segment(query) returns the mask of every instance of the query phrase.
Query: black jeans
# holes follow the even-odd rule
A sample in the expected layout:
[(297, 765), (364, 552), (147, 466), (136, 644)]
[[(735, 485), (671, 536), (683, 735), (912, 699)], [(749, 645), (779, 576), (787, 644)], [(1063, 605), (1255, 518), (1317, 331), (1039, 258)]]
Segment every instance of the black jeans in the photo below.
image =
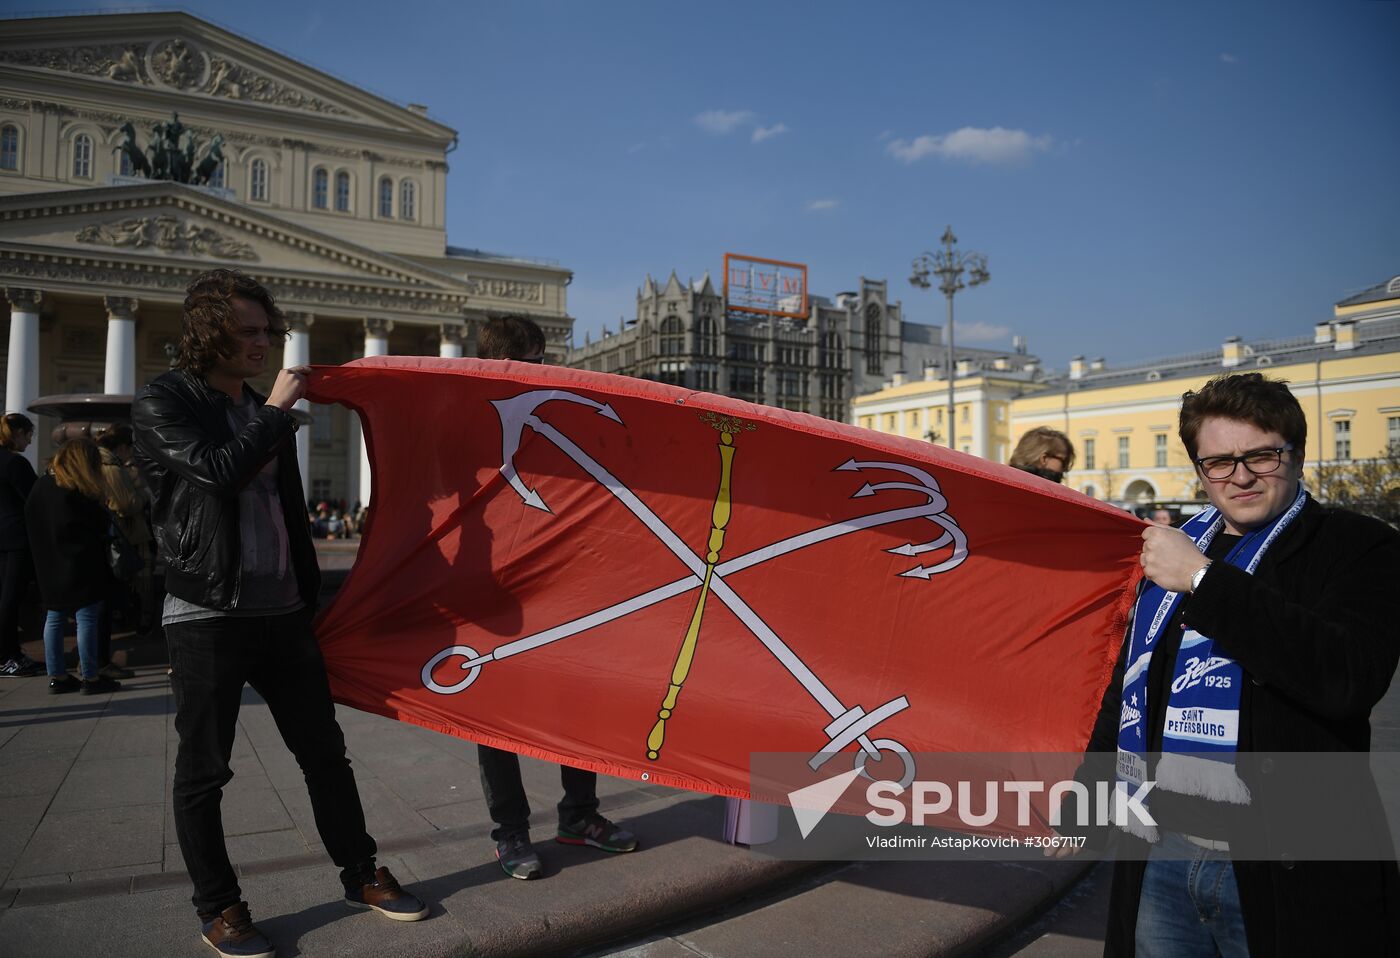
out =
[[(520, 773), (518, 754), (478, 744), (478, 757), (482, 786), (490, 815), (496, 826), (490, 836), (497, 842), (513, 837), (524, 837), (528, 834), (530, 810)], [(582, 816), (596, 812), (599, 804), (596, 794), (597, 773), (561, 764), (560, 769), (564, 795), (557, 807), (560, 824), (572, 823)]]
[(201, 913), (218, 912), (241, 900), (241, 891), (227, 853), (221, 818), (222, 787), (232, 779), (229, 763), (243, 687), (250, 683), (266, 702), (282, 737), (303, 770), (318, 832), (332, 860), (343, 869), (356, 869), (373, 860), (377, 847), (366, 831), (360, 799), (332, 702), (321, 653), (310, 628), (309, 610), (279, 616), (224, 618), (172, 624), (167, 629), (179, 744), (173, 787), (173, 811), (181, 851), (195, 890), (192, 902)]
[(33, 577), (32, 561), (28, 551), (18, 550), (0, 552), (0, 664), (17, 657), (21, 651), (18, 635), (21, 607), (27, 588)]

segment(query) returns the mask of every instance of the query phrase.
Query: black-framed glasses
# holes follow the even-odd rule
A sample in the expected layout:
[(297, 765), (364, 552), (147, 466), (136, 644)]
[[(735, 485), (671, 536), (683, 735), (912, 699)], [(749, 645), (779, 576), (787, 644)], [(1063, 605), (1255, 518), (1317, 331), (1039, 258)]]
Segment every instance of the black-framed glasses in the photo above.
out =
[(1238, 456), (1212, 456), (1192, 460), (1206, 478), (1219, 480), (1228, 478), (1234, 474), (1238, 465), (1243, 465), (1247, 471), (1256, 476), (1268, 475), (1278, 470), (1282, 462), (1283, 453), (1294, 449), (1290, 442), (1280, 447), (1252, 450)]

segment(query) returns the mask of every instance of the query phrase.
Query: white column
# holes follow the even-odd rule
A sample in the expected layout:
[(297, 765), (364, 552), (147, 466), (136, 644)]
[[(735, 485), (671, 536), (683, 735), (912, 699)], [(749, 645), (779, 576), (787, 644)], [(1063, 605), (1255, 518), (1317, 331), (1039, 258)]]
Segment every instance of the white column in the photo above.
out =
[[(309, 330), (315, 319), (310, 313), (289, 312), (284, 315), (288, 325), (289, 335), (284, 352), (283, 362), (284, 368), (310, 364)], [(310, 466), (310, 448), (312, 427), (305, 426), (297, 430), (295, 439), (298, 463), (303, 483), (303, 499), (307, 498), (311, 487)], [(309, 400), (301, 399), (293, 407), (310, 415), (311, 411)]]
[(985, 387), (974, 392), (973, 397), (969, 401), (972, 407), (972, 454), (987, 459), (990, 455), (988, 445), (986, 408), (987, 404)]
[(136, 361), (135, 352), (135, 314), (139, 304), (137, 299), (130, 297), (108, 296), (103, 299), (108, 315), (108, 327), (104, 384), (104, 392), (108, 394), (131, 395), (135, 392)]
[[(380, 318), (365, 319), (365, 357), (388, 355), (388, 336), (392, 328), (392, 321)], [(366, 444), (361, 431), (360, 442), (359, 501), (367, 507), (371, 501), (372, 481)]]
[(441, 358), (463, 358), (463, 342), (464, 324), (458, 323), (445, 323), (440, 326), (441, 336), (439, 354)]
[[(9, 287), (5, 289), (5, 296), (10, 301), (11, 315), (5, 395), (5, 412), (28, 413), (30, 404), (39, 396), (39, 305), (42, 294), (38, 290)], [(31, 464), (37, 466), (37, 443), (32, 443), (23, 454)]]

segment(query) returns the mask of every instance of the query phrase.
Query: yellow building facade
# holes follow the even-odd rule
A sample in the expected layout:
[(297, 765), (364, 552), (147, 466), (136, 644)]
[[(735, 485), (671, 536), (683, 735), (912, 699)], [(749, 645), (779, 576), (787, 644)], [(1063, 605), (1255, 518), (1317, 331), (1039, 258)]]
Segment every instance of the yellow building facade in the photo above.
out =
[[(1399, 276), (1334, 305), (1332, 319), (1317, 324), (1310, 336), (1246, 343), (1233, 336), (1214, 350), (1114, 368), (1099, 360), (1073, 359), (1068, 373), (1048, 377), (1033, 369), (1008, 372), (973, 370), (955, 382), (958, 427), (954, 447), (1004, 464), (1021, 435), (1035, 427), (1046, 426), (1065, 432), (1076, 446), (1077, 462), (1065, 482), (1087, 495), (1137, 508), (1165, 501), (1188, 505), (1202, 497), (1194, 469), (1175, 431), (1181, 395), (1221, 373), (1255, 371), (1287, 381), (1303, 407), (1308, 423), (1306, 482), (1316, 488), (1316, 466), (1343, 466), (1400, 447), (1400, 280)], [(912, 438), (944, 440), (942, 408), (946, 405), (947, 382), (895, 383), (854, 401), (857, 425)]]
[[(966, 453), (1004, 463), (1011, 451), (1013, 401), (1027, 389), (1036, 386), (1029, 374), (1006, 371), (968, 371), (963, 377), (955, 379), (952, 447)], [(900, 378), (879, 392), (856, 398), (854, 404), (855, 424), (881, 432), (948, 445), (947, 407), (948, 403), (947, 380), (931, 372), (922, 379), (906, 382)]]

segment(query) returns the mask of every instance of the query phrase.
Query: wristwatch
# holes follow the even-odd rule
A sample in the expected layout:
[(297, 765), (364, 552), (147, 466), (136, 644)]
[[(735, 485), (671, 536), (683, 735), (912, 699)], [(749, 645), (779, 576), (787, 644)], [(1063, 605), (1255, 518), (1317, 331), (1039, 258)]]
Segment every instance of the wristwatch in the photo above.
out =
[(1193, 593), (1197, 591), (1210, 566), (1211, 562), (1209, 561), (1191, 576), (1189, 592)]

